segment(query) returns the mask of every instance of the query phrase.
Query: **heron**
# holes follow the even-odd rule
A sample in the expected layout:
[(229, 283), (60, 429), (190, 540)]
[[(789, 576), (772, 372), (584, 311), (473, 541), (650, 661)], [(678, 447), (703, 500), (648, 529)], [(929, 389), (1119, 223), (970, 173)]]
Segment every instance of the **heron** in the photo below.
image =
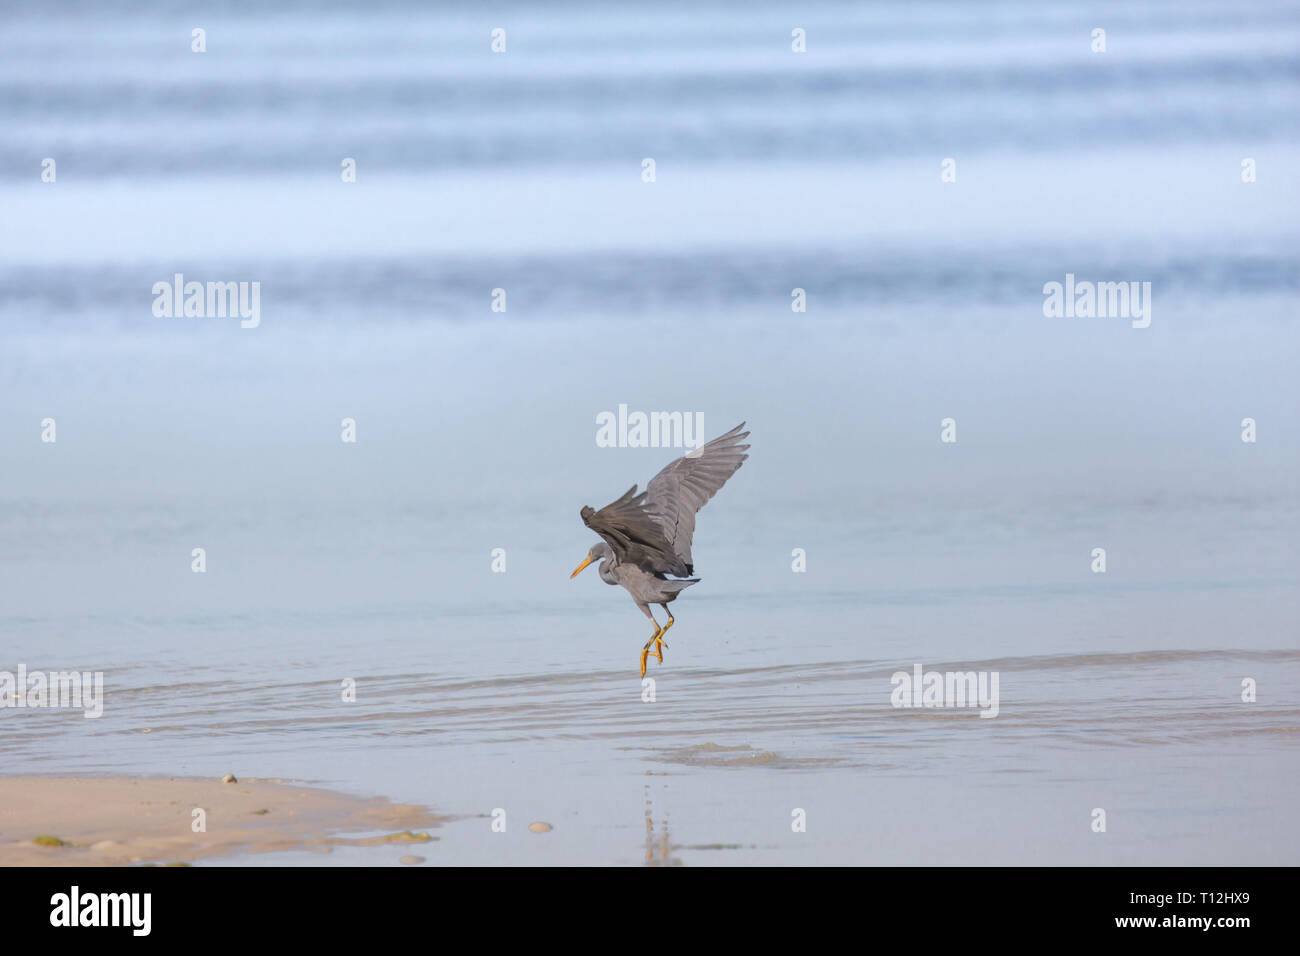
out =
[[(691, 548), (697, 513), (746, 461), (749, 445), (740, 443), (750, 434), (743, 423), (666, 465), (640, 493), (636, 484), (614, 501), (597, 511), (587, 505), (579, 512), (585, 525), (604, 539), (590, 549), (585, 559), (570, 575), (571, 580), (592, 563), (599, 561), (598, 574), (607, 584), (623, 586), (652, 624), (653, 632), (640, 653), (640, 673), (645, 678), (648, 655), (654, 653), (659, 664), (663, 663), (664, 635), (676, 622), (668, 606), (682, 591), (702, 580), (695, 576)], [(667, 615), (666, 625), (659, 626), (650, 605), (658, 604)]]

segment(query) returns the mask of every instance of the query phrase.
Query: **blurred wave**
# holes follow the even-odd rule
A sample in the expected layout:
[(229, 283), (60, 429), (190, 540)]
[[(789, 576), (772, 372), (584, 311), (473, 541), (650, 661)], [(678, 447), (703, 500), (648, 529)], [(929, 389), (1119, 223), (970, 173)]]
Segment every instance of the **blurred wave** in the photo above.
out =
[(275, 310), (275, 324), (319, 326), (354, 322), (360, 314), (369, 322), (504, 321), (506, 317), (485, 311), (487, 289), (509, 287), (512, 319), (599, 312), (620, 323), (690, 305), (693, 310), (766, 308), (775, 316), (786, 313), (792, 286), (814, 289), (819, 309), (923, 304), (1010, 305), (1040, 319), (1043, 281), (1062, 278), (1061, 265), (1067, 262), (1080, 278), (1143, 279), (1160, 290), (1162, 304), (1199, 297), (1292, 296), (1300, 291), (1300, 256), (1289, 251), (1120, 250), (1076, 252), (1039, 245), (994, 249), (952, 257), (925, 250), (781, 249), (724, 249), (707, 252), (649, 254), (637, 252), (459, 258), (392, 257), (355, 260), (208, 261), (187, 266), (173, 262), (120, 266), (0, 267), (0, 314), (10, 316), (9, 329), (68, 330), (84, 326), (91, 315), (100, 330), (117, 326), (145, 331), (209, 320), (154, 318), (150, 311), (152, 284), (171, 281), (179, 268), (189, 281), (267, 276), (263, 306)]
[[(367, 173), (587, 165), (671, 155), (677, 164), (712, 161), (837, 161), (996, 149), (1055, 152), (1109, 144), (1168, 146), (1186, 143), (1293, 140), (1300, 131), (1300, 10), (1287, 3), (1260, 3), (1225, 11), (1218, 5), (1159, 2), (1136, 6), (1098, 3), (1059, 9), (1027, 1), (970, 4), (747, 4), (743, 18), (724, 5), (605, 4), (578, 17), (562, 7), (555, 17), (523, 5), (366, 4), (364, 14), (346, 5), (218, 5), (132, 6), (130, 15), (95, 4), (5, 8), (0, 46), (0, 178), (22, 182), (42, 156), (55, 156), (69, 178), (205, 175), (213, 177), (337, 170), (340, 157), (364, 155)], [(1099, 24), (1110, 30), (1107, 52), (1091, 53), (1089, 34)], [(792, 54), (789, 35), (795, 25), (807, 31), (809, 53)], [(507, 28), (507, 53), (490, 53), (489, 30)], [(208, 52), (190, 52), (190, 29), (208, 30)]]

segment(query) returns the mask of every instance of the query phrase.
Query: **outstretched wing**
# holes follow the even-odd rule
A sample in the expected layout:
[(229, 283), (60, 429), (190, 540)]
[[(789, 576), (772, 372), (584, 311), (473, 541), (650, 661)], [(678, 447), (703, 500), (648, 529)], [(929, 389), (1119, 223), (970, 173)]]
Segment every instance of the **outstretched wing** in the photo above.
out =
[(597, 511), (589, 507), (582, 508), (580, 513), (584, 523), (607, 542), (620, 562), (632, 564), (652, 573), (686, 576), (690, 573), (687, 565), (675, 554), (672, 543), (665, 535), (661, 525), (646, 506), (646, 492), (637, 493), (636, 485), (618, 499)]
[(648, 483), (646, 494), (649, 509), (672, 547), (674, 555), (685, 567), (688, 574), (693, 573), (691, 550), (696, 514), (713, 496), (748, 457), (745, 453), (750, 446), (741, 443), (749, 434), (743, 422), (730, 431), (669, 464)]

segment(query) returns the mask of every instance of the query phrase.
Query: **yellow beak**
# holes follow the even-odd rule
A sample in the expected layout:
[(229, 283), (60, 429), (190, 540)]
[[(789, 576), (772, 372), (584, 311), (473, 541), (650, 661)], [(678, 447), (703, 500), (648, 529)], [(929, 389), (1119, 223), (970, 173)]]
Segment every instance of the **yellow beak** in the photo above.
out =
[(575, 577), (595, 559), (589, 554), (586, 559), (574, 570), (570, 576), (571, 579)]

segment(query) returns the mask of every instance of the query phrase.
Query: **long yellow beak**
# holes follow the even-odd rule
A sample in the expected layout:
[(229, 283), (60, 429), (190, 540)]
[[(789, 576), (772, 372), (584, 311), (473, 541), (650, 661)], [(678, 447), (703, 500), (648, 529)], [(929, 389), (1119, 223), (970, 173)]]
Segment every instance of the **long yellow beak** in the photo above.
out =
[(595, 559), (589, 554), (588, 557), (574, 570), (570, 576), (571, 579), (575, 577)]

